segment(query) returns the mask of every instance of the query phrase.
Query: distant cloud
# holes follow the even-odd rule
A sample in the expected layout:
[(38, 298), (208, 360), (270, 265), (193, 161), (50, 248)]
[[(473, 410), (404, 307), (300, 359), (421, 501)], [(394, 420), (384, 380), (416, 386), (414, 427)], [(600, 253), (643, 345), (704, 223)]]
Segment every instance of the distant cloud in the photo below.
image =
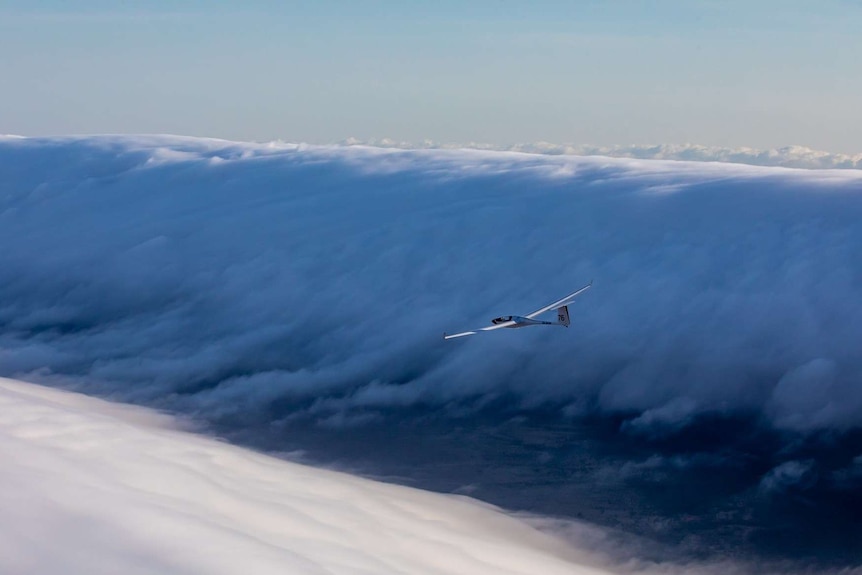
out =
[(495, 151), (509, 151), (534, 154), (588, 156), (604, 156), (622, 158), (735, 163), (765, 166), (816, 169), (862, 169), (862, 153), (852, 155), (824, 152), (800, 146), (790, 146), (765, 150), (744, 147), (733, 148), (687, 144), (630, 145), (602, 146), (562, 144), (543, 142), (497, 145), (472, 142), (466, 143), (439, 143), (428, 140), (416, 143), (402, 142), (390, 139), (369, 140), (365, 141), (353, 138), (342, 141), (342, 145), (365, 145), (406, 149), (473, 149)]

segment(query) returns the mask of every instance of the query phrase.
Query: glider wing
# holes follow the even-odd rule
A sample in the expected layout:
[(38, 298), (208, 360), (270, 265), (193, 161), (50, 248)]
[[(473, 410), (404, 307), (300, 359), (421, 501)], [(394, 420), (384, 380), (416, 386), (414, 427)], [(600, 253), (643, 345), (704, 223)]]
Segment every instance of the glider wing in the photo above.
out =
[(444, 334), (444, 339), (451, 339), (455, 338), (468, 336), (476, 334), (482, 331), (489, 331), (507, 327), (517, 324), (515, 321), (508, 321), (502, 323), (485, 327), (472, 331), (468, 331), (455, 334)]
[(558, 309), (573, 303), (574, 298), (591, 287), (592, 282), (589, 284), (570, 294), (563, 298), (525, 316), (526, 318), (531, 319), (535, 318), (535, 317), (553, 309)]

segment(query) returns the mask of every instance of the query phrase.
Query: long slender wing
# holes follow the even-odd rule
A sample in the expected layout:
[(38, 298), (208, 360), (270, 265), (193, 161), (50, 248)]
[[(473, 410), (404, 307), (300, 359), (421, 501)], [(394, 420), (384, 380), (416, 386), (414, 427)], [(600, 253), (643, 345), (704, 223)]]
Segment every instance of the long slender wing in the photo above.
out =
[(574, 299), (577, 296), (588, 289), (592, 286), (592, 280), (589, 284), (572, 293), (561, 299), (527, 315), (525, 317), (529, 319), (532, 319), (537, 316), (550, 310), (559, 308), (570, 304)]
[(481, 331), (489, 331), (507, 327), (517, 324), (515, 321), (509, 321), (498, 324), (485, 327), (472, 331), (468, 331), (455, 334), (444, 334), (444, 339), (450, 339), (468, 336), (477, 334)]
[(476, 331), (466, 331), (468, 332), (463, 332), (455, 334), (445, 334), (444, 332), (444, 339), (451, 339), (456, 338), (473, 335), (477, 333)]

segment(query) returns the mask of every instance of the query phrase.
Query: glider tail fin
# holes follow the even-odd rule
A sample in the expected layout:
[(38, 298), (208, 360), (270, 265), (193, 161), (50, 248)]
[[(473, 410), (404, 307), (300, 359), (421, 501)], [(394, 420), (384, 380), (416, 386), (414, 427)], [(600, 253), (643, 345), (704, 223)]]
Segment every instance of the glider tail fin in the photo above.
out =
[(568, 307), (567, 305), (559, 308), (557, 310), (558, 323), (566, 327), (570, 326), (570, 320)]

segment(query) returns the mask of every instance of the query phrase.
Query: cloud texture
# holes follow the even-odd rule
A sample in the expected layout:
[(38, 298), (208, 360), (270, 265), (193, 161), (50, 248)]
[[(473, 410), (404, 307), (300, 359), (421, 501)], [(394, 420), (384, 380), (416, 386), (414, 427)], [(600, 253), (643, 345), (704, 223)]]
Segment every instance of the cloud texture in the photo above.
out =
[(601, 575), (605, 571), (578, 563), (581, 553), (494, 508), (463, 497), (434, 494), (283, 461), (173, 429), (172, 421), (143, 410), (0, 378), (0, 452), (5, 463), (0, 473), (0, 497), (4, 512), (0, 522), (0, 568), (5, 573), (233, 574), (237, 572), (326, 574), (471, 573), (505, 574), (532, 573)]
[(625, 158), (734, 163), (754, 165), (814, 169), (862, 169), (862, 154), (840, 154), (811, 149), (803, 146), (787, 146), (773, 149), (735, 148), (690, 144), (672, 145), (668, 144), (648, 145), (604, 146), (565, 144), (558, 144), (547, 142), (524, 143), (508, 145), (496, 145), (472, 142), (455, 144), (424, 141), (418, 144), (385, 139), (364, 141), (353, 138), (342, 141), (346, 145), (368, 145), (389, 148), (412, 149), (474, 149), (490, 151), (502, 151), (554, 155), (602, 156)]
[[(410, 152), (355, 148), (269, 148), (199, 140), (93, 138), (76, 140), (6, 140), (0, 149), (3, 182), (0, 334), (5, 374), (46, 372), (102, 382), (121, 397), (154, 400), (168, 396), (202, 411), (258, 409), (274, 401), (295, 401), (320, 416), (351, 410), (428, 403), (442, 405), (479, 396), (511, 395), (525, 405), (551, 403), (576, 412), (585, 395), (599, 411), (638, 412), (635, 429), (677, 423), (707, 411), (759, 410), (774, 426), (804, 431), (825, 427), (850, 428), (862, 415), (860, 340), (862, 336), (862, 227), (862, 175), (857, 172), (813, 172), (591, 158), (555, 158), (474, 152)], [(484, 325), (493, 315), (528, 312), (593, 279), (596, 286), (575, 305), (573, 327), (489, 334), (471, 341), (440, 342), (441, 332)]]
[[(258, 145), (173, 137), (0, 139), (0, 372), (238, 424), (306, 422), (333, 429), (359, 426), (416, 410), (456, 419), (501, 405), (515, 411), (539, 410), (564, 420), (597, 417), (619, 421), (619, 430), (634, 442), (666, 442), (712, 418), (732, 422), (738, 417), (792, 445), (822, 436), (851, 438), (862, 417), (862, 171), (813, 171), (698, 163), (468, 151)], [(572, 327), (514, 330), (443, 342), (441, 333), (478, 327), (497, 315), (526, 313), (591, 281), (596, 283), (572, 308)], [(751, 489), (770, 494), (817, 471), (811, 456), (789, 455), (758, 471)], [(848, 455), (833, 465), (845, 482), (856, 476), (848, 464), (862, 449), (851, 441)], [(666, 470), (683, 467), (665, 453), (655, 463)]]

